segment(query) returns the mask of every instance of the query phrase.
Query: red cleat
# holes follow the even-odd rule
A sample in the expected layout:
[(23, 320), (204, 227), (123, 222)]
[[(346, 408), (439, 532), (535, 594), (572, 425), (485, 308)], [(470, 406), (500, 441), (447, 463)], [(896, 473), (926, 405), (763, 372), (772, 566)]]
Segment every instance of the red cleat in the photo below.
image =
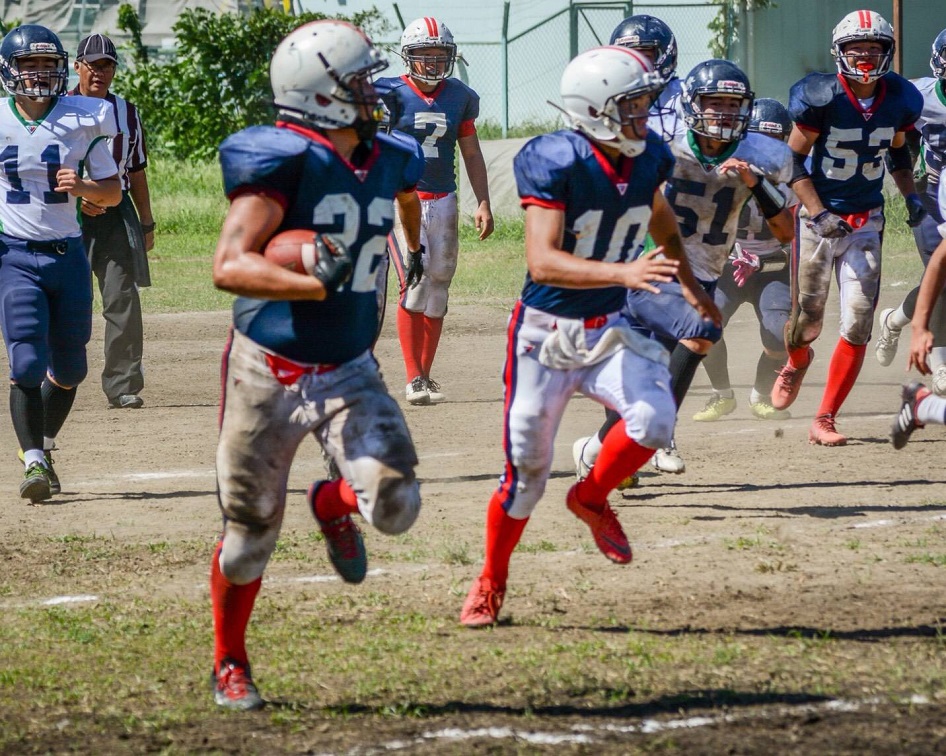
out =
[(480, 577), (474, 583), (465, 601), (461, 612), (460, 621), (465, 627), (477, 628), (495, 625), (498, 620), (498, 613), (503, 603), (505, 592), (505, 587), (498, 587), (486, 578)]
[(847, 444), (847, 438), (836, 430), (835, 423), (835, 418), (829, 414), (825, 414), (816, 417), (809, 431), (809, 443), (814, 445), (835, 446), (842, 446)]
[(788, 362), (781, 370), (772, 389), (770, 397), (772, 406), (777, 410), (784, 410), (791, 406), (797, 397), (804, 377), (814, 357), (813, 349), (809, 347), (808, 352), (808, 365), (799, 369)]
[(578, 501), (576, 490), (577, 484), (568, 491), (566, 502), (568, 509), (577, 517), (589, 526), (597, 546), (602, 553), (610, 560), (619, 564), (629, 564), (632, 560), (632, 551), (627, 538), (620, 523), (609, 504), (605, 501), (603, 510), (599, 512), (594, 511)]

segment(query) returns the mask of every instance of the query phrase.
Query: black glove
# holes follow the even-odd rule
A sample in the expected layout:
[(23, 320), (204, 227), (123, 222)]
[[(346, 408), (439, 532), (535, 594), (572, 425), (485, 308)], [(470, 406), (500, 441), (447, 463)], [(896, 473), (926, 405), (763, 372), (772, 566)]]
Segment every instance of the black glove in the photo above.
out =
[(907, 213), (907, 225), (912, 228), (917, 226), (921, 223), (927, 212), (922, 203), (921, 199), (917, 193), (911, 193), (905, 197), (905, 202)]
[(323, 284), (328, 294), (336, 293), (351, 278), (353, 267), (351, 256), (345, 245), (336, 237), (329, 234), (315, 234), (314, 240), (317, 260), (312, 274)]
[(415, 288), (420, 282), (424, 273), (424, 267), (422, 257), (425, 251), (425, 245), (420, 245), (419, 249), (414, 252), (409, 252), (409, 263), (406, 275), (405, 283), (408, 288)]
[(845, 220), (841, 217), (832, 213), (828, 210), (824, 210), (806, 222), (807, 227), (824, 238), (842, 238), (850, 234), (853, 230), (852, 226)]

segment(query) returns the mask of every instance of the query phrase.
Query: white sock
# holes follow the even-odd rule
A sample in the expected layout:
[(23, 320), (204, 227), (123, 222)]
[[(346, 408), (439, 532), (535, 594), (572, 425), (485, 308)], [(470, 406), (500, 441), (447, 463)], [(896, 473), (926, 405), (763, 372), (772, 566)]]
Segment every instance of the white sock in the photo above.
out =
[(911, 322), (911, 319), (905, 315), (902, 304), (887, 316), (886, 323), (887, 327), (898, 332)]
[(581, 459), (589, 468), (594, 466), (602, 447), (602, 442), (599, 438), (597, 432), (587, 440), (582, 450)]
[(45, 467), (46, 466), (44, 452), (38, 449), (32, 449), (24, 451), (24, 467), (29, 468), (34, 463), (39, 463)]
[(43, 447), (44, 451), (51, 451), (57, 449), (56, 442), (56, 438), (44, 437), (44, 442)]
[(946, 398), (938, 396), (934, 394), (930, 394), (919, 402), (915, 410), (917, 420), (922, 423), (946, 424)]
[(931, 370), (935, 372), (940, 367), (946, 364), (946, 347), (934, 347), (929, 354), (928, 361)]
[(762, 403), (768, 404), (770, 401), (769, 397), (764, 396), (757, 391), (754, 386), (750, 393), (750, 398), (749, 400), (751, 405)]

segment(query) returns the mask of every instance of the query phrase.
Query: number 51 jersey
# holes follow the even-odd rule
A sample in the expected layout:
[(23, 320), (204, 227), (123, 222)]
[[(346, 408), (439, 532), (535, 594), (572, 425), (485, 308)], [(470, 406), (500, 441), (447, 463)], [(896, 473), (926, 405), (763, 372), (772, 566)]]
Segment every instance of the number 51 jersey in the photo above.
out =
[(665, 187), (665, 194), (677, 217), (688, 261), (697, 279), (708, 282), (719, 279), (737, 236), (741, 209), (746, 202), (751, 201), (751, 191), (736, 173), (721, 175), (717, 167), (730, 157), (745, 161), (755, 168), (775, 186), (787, 183), (791, 176), (793, 165), (791, 151), (786, 144), (756, 132), (747, 133), (742, 141), (734, 142), (720, 155), (710, 158), (703, 155), (691, 130), (680, 128), (675, 135), (670, 147), (676, 160), (673, 172)]
[(111, 154), (108, 139), (116, 135), (111, 104), (103, 99), (78, 96), (61, 96), (52, 101), (46, 114), (36, 122), (28, 122), (20, 115), (11, 96), (5, 104), (0, 103), (0, 170), (0, 232), (17, 238), (35, 241), (59, 240), (81, 235), (78, 208), (79, 199), (64, 192), (53, 191), (57, 185), (56, 173), (63, 167), (72, 168), (84, 177), (99, 180), (117, 175), (118, 168)]
[(903, 77), (891, 72), (879, 79), (871, 101), (859, 102), (844, 76), (824, 73), (812, 73), (794, 85), (790, 90), (789, 113), (799, 129), (818, 134), (811, 149), (810, 174), (819, 198), (828, 210), (839, 215), (865, 212), (883, 205), (884, 156), (897, 132), (909, 130), (919, 117), (923, 108), (923, 99), (916, 87)]

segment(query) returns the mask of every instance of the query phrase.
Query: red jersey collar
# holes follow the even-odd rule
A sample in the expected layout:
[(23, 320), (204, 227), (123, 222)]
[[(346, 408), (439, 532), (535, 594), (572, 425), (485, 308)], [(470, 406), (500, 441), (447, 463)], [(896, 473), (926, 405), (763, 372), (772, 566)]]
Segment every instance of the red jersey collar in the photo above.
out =
[(877, 86), (874, 91), (873, 101), (870, 107), (865, 109), (854, 93), (846, 77), (839, 73), (837, 76), (841, 83), (849, 100), (856, 109), (864, 115), (865, 120), (869, 120), (880, 106), (886, 95), (886, 83), (883, 77), (877, 80)]
[(406, 83), (417, 96), (422, 98), (429, 103), (432, 103), (444, 88), (446, 83), (446, 80), (441, 81), (433, 91), (426, 93), (420, 90), (409, 74), (403, 74), (400, 78)]

